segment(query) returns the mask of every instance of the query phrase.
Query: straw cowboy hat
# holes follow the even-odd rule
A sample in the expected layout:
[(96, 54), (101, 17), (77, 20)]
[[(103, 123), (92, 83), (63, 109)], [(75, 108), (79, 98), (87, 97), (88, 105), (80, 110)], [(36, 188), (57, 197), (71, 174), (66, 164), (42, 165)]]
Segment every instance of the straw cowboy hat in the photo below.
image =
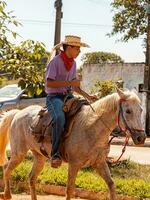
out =
[(88, 44), (81, 42), (81, 38), (77, 36), (70, 35), (66, 35), (65, 38), (65, 40), (53, 47), (55, 48), (52, 49), (58, 49), (62, 46), (64, 45), (62, 44), (70, 45), (70, 46), (85, 47), (90, 47)]

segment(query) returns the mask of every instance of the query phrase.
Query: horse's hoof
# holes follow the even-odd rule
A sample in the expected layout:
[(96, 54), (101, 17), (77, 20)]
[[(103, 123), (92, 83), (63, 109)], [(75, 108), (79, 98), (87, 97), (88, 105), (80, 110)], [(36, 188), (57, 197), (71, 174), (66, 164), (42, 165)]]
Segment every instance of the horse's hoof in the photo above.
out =
[(7, 196), (3, 196), (5, 195), (1, 193), (0, 196), (0, 200), (11, 200), (13, 198), (11, 196), (5, 197)]
[(11, 200), (13, 198), (10, 196), (6, 196), (5, 195), (4, 200)]
[(5, 200), (4, 195), (5, 194), (0, 194), (0, 200)]

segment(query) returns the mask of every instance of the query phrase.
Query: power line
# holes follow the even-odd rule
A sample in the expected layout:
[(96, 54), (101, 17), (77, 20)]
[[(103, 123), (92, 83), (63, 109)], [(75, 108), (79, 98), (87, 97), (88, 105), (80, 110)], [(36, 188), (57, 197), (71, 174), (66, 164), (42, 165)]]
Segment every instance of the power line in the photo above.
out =
[(103, 3), (107, 3), (105, 1), (93, 0), (88, 0), (88, 1), (93, 3), (100, 4), (103, 2)]
[(97, 24), (92, 24), (78, 23), (74, 23), (64, 22), (64, 24), (69, 25), (74, 25), (85, 26), (89, 26), (102, 27), (113, 27), (111, 25)]
[(52, 21), (48, 21), (36, 20), (32, 20), (28, 19), (30, 20), (26, 19), (18, 19), (18, 21), (27, 23), (32, 24), (41, 24), (45, 25), (54, 24), (54, 22)]
[(88, 0), (89, 2), (100, 5), (107, 5), (109, 3), (104, 0)]
[[(81, 26), (88, 26), (92, 27), (90, 26), (102, 28), (103, 27), (112, 27), (112, 25), (98, 24), (94, 24), (80, 23), (66, 22), (62, 22), (62, 24), (66, 25)], [(54, 24), (54, 21), (39, 20), (35, 20), (25, 19), (19, 19), (19, 21), (32, 24), (36, 24), (45, 25)]]

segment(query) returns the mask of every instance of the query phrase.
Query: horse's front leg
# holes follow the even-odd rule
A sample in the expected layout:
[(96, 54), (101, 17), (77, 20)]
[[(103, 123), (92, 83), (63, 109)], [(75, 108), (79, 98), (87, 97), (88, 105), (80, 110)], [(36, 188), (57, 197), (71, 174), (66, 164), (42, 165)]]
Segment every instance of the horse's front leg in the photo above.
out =
[(66, 200), (71, 200), (71, 198), (75, 197), (75, 180), (79, 169), (74, 163), (70, 163), (72, 164), (69, 164), (68, 171), (68, 176), (67, 191), (66, 190), (67, 195)]
[(115, 186), (114, 182), (111, 177), (110, 172), (110, 171), (106, 162), (102, 162), (104, 163), (97, 163), (94, 167), (98, 173), (105, 181), (108, 186), (110, 193), (110, 200), (116, 200), (116, 197)]

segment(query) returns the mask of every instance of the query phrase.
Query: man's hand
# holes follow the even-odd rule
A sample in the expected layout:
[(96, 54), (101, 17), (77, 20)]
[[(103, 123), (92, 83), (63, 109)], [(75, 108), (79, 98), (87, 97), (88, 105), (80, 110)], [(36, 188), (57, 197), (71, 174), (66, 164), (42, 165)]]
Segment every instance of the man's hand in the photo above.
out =
[(91, 102), (93, 102), (99, 99), (97, 97), (96, 95), (93, 96), (88, 94), (79, 87), (75, 87), (75, 92), (76, 92), (81, 95), (86, 99)]

